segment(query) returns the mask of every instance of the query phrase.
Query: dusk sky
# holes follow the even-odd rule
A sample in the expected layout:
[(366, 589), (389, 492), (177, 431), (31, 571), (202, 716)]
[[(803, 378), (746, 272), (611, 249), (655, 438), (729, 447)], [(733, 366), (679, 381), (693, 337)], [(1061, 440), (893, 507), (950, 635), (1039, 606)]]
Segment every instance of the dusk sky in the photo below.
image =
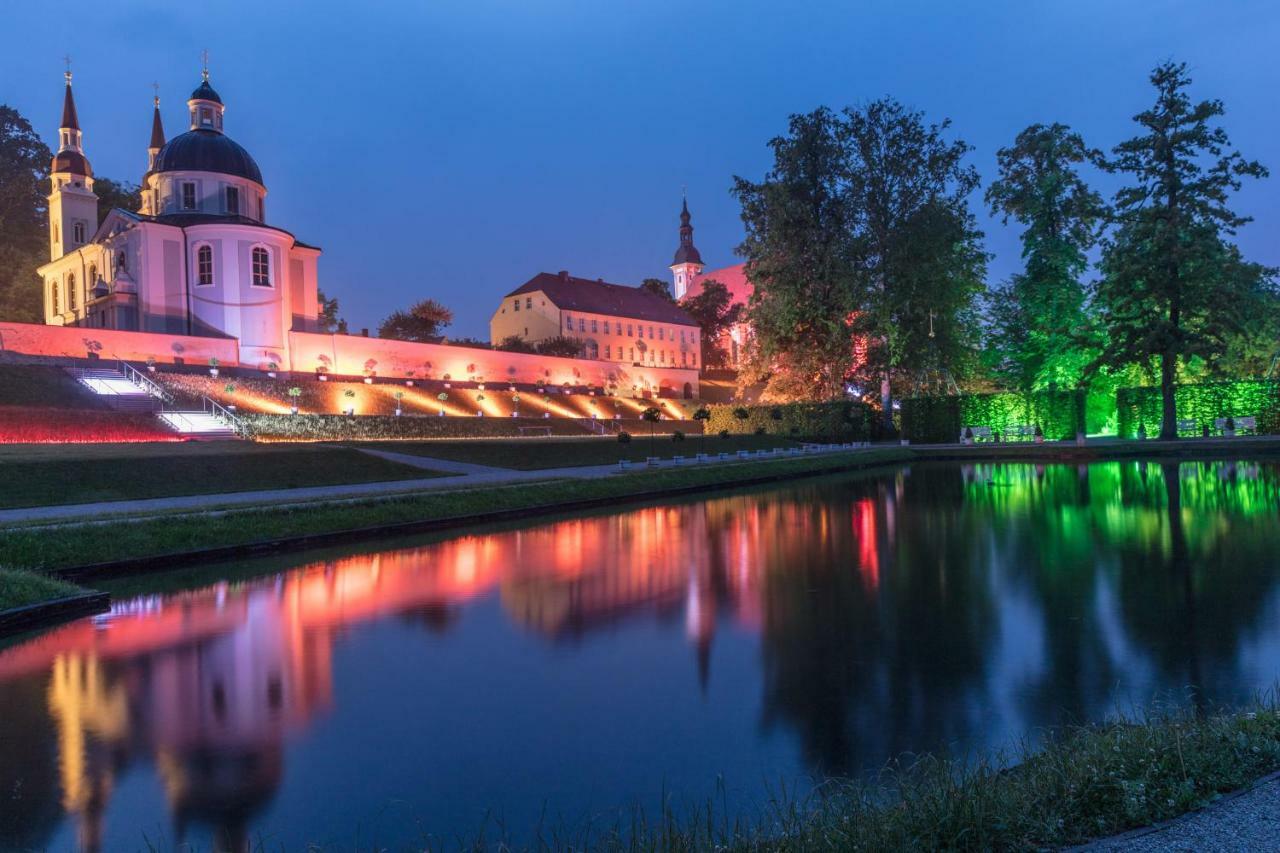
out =
[[(952, 132), (975, 147), (970, 161), (989, 183), (997, 151), (1029, 123), (1062, 121), (1081, 131), (1090, 145), (1107, 148), (1133, 134), (1132, 116), (1152, 101), (1147, 72), (1170, 57), (1190, 64), (1196, 97), (1220, 97), (1227, 105), (1226, 126), (1242, 152), (1280, 172), (1276, 91), (1280, 91), (1280, 11), (1274, 2), (1120, 2), (1108, 0), (967, 2), (567, 2), (563, 0), (433, 0), (429, 2), (79, 3), (67, 24), (47, 4), (23, 1), (4, 5), (8, 49), (0, 57), (0, 99), (25, 115), (50, 145), (56, 140), (64, 54), (70, 54), (84, 145), (97, 175), (138, 182), (145, 167), (153, 80), (159, 83), (167, 135), (186, 130), (184, 101), (199, 81), (201, 49), (209, 49), (212, 83), (227, 104), (226, 131), (259, 161), (268, 190), (268, 221), (321, 248), (320, 288), (339, 299), (352, 328), (373, 327), (392, 310), (429, 295), (457, 311), (451, 334), (488, 338), (488, 318), (501, 296), (540, 271), (568, 270), (575, 275), (633, 284), (650, 275), (668, 280), (682, 185), (687, 185), (697, 244), (710, 268), (734, 263), (743, 228), (730, 188), (734, 174), (759, 179), (770, 165), (769, 139), (785, 129), (788, 115), (823, 105), (842, 107), (890, 94), (935, 120), (953, 119)], [(1280, 176), (1244, 188), (1237, 207), (1257, 219), (1239, 235), (1248, 258), (1280, 266)], [(1019, 268), (1017, 231), (988, 218), (978, 193), (974, 200), (987, 236), (993, 283)]]

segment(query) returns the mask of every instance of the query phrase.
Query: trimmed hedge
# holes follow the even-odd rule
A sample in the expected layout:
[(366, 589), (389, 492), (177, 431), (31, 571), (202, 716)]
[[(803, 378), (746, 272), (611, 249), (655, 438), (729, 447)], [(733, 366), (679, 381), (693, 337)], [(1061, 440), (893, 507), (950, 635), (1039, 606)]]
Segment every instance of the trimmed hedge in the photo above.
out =
[[(1214, 429), (1214, 421), (1219, 418), (1257, 416), (1257, 431), (1261, 434), (1280, 434), (1280, 380), (1239, 380), (1235, 381), (1180, 385), (1175, 388), (1175, 405), (1178, 420), (1195, 420), (1195, 429), (1187, 434), (1200, 435), (1204, 426)], [(1140, 426), (1145, 426), (1149, 436), (1159, 435), (1162, 410), (1162, 395), (1159, 387), (1128, 387), (1117, 390), (1118, 434), (1125, 438), (1136, 438)]]
[[(580, 421), (560, 418), (465, 417), (441, 417), (433, 415), (408, 415), (400, 416), (319, 414), (280, 415), (242, 412), (236, 415), (247, 428), (249, 437), (260, 440), (336, 441), (347, 440), (391, 440), (408, 439), (521, 437), (520, 427), (549, 428), (553, 435), (584, 437), (595, 434)], [(697, 431), (697, 422), (665, 420), (655, 425), (633, 419), (608, 421), (609, 428), (625, 429), (635, 435), (647, 435), (651, 429), (658, 434), (667, 434), (677, 428), (684, 432)]]
[(902, 400), (901, 416), (903, 437), (917, 443), (953, 443), (959, 440), (962, 429), (966, 427), (986, 426), (1005, 437), (1011, 427), (1039, 426), (1046, 440), (1070, 440), (1085, 429), (1086, 397), (1084, 391), (1042, 391), (1029, 394), (1003, 393), (945, 396), (914, 397)]
[[(708, 406), (711, 416), (706, 422), (705, 432), (713, 434), (725, 431), (731, 434), (771, 434), (803, 439), (841, 439), (847, 441), (869, 441), (879, 437), (879, 424), (876, 411), (866, 404), (848, 401), (820, 403), (799, 403), (745, 406), (728, 404)], [(746, 417), (738, 417), (738, 413), (745, 413)]]

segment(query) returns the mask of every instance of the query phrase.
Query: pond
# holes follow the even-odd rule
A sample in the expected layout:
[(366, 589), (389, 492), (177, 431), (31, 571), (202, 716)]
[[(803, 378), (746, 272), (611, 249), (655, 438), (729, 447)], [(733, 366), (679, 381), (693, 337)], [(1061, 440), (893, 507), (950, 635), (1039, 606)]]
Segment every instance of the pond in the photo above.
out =
[(473, 532), (447, 539), (400, 541), (134, 580), (117, 586), (111, 613), (68, 624), (0, 649), (0, 848), (83, 849), (301, 847), (310, 841), (339, 849), (510, 836), (627, 821), (633, 809), (695, 808), (712, 798), (730, 812), (753, 816), (781, 791), (800, 796), (818, 779), (872, 772), (893, 757), (926, 750), (973, 757), (1039, 736), (1046, 728), (1164, 702), (1206, 708), (1243, 702), (1275, 685), (1280, 666), (1280, 463), (1261, 462), (927, 465)]

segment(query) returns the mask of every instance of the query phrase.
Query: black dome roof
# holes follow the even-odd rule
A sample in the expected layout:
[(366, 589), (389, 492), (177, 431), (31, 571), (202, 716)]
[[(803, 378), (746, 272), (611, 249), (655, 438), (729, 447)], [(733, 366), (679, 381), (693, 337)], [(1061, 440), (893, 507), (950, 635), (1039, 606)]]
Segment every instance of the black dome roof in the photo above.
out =
[(217, 93), (211, 86), (206, 79), (192, 93), (190, 100), (199, 100), (197, 99), (208, 100), (222, 105), (222, 101)]
[(203, 171), (238, 176), (263, 185), (263, 180), (258, 165), (244, 148), (222, 133), (210, 130), (195, 129), (175, 137), (165, 144), (157, 156), (153, 171), (157, 172), (176, 171)]

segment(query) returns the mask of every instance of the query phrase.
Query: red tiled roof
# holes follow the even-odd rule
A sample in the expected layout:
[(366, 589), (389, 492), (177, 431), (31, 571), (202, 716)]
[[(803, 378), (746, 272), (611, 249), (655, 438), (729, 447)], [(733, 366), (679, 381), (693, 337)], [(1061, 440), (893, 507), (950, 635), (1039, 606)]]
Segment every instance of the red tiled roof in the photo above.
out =
[(714, 270), (705, 271), (698, 276), (690, 286), (683, 299), (687, 300), (700, 294), (706, 281), (713, 280), (718, 281), (726, 287), (731, 297), (731, 305), (746, 305), (755, 289), (748, 279), (745, 270), (745, 263)]
[(640, 288), (544, 272), (536, 275), (523, 285), (507, 294), (508, 297), (537, 291), (541, 291), (561, 310), (625, 317), (633, 319), (697, 327), (698, 323), (678, 306)]

